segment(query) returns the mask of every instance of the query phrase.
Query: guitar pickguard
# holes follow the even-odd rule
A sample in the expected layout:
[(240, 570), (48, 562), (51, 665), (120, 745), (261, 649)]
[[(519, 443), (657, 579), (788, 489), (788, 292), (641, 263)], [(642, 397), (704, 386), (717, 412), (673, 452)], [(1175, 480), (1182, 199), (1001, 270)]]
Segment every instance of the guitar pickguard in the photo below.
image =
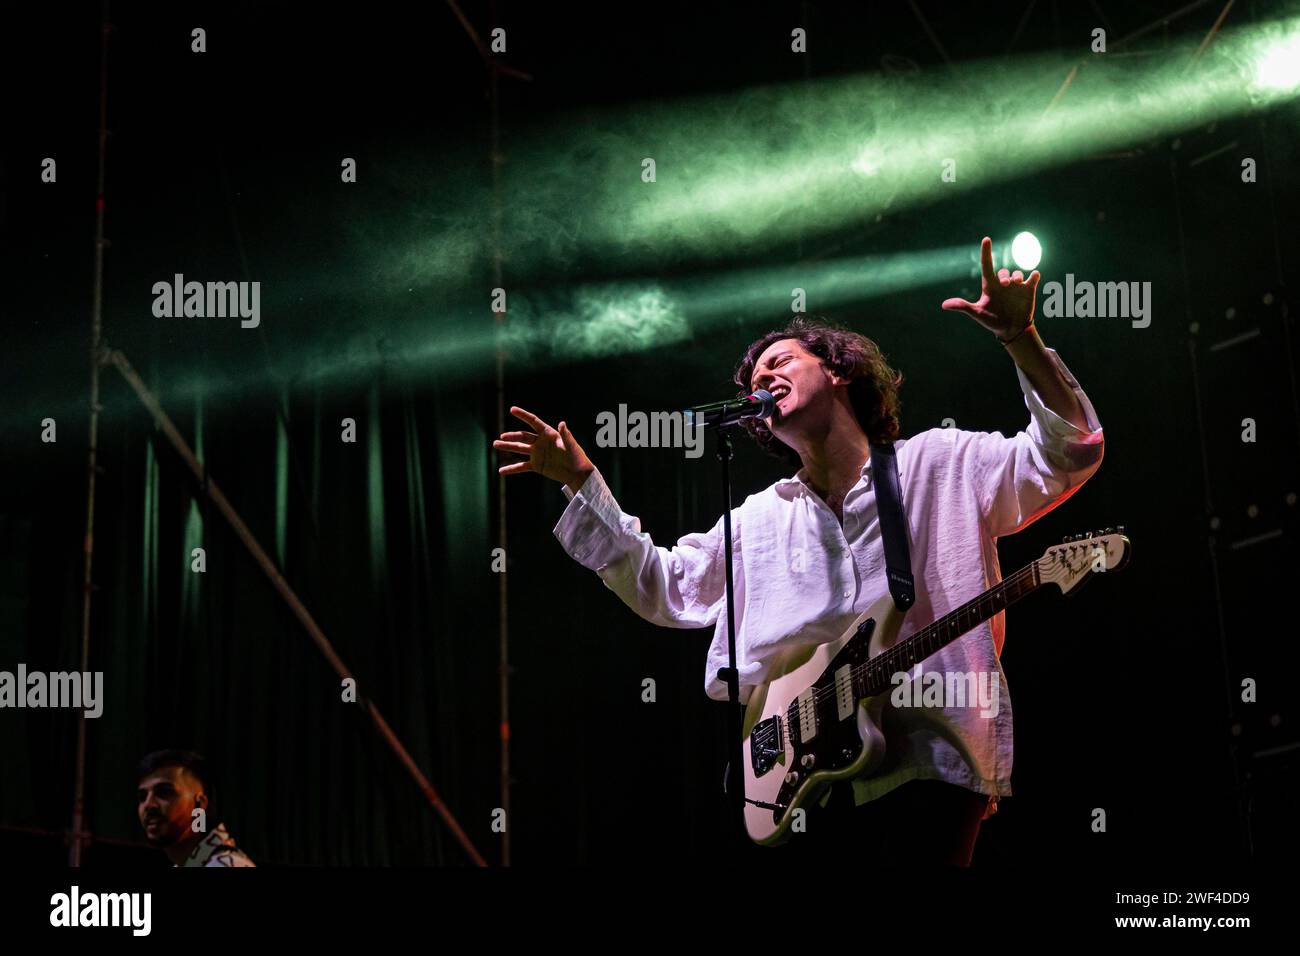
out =
[[(784, 770), (786, 777), (773, 801), (779, 808), (772, 811), (775, 822), (793, 801), (796, 793), (812, 773), (843, 771), (861, 757), (864, 743), (858, 720), (859, 699), (853, 687), (852, 670), (869, 660), (869, 646), (876, 622), (869, 618), (861, 623), (854, 634), (813, 684), (797, 697), (784, 714), (774, 715), (756, 724), (750, 734), (751, 763), (755, 777)], [(786, 763), (786, 743), (790, 748), (793, 757)]]

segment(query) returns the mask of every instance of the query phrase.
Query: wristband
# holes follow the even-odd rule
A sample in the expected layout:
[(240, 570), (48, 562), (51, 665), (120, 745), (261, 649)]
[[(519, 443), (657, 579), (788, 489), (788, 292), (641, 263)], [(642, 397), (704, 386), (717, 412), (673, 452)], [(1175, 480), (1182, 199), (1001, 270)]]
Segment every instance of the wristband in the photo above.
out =
[(998, 337), (999, 340), (1004, 346), (1012, 343), (1029, 329), (1033, 327), (1034, 323), (1030, 322), (1010, 339), (1004, 340)]

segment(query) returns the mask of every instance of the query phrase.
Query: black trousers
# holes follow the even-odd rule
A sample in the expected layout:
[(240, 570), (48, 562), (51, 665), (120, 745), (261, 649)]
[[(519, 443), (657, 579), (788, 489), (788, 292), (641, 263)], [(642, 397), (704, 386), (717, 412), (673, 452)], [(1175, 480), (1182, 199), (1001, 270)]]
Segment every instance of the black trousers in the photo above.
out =
[(854, 807), (852, 787), (844, 781), (833, 786), (830, 800), (824, 808), (815, 805), (808, 810), (805, 833), (794, 833), (783, 847), (790, 861), (828, 867), (886, 860), (900, 866), (969, 866), (989, 797), (940, 780), (911, 781), (864, 805)]

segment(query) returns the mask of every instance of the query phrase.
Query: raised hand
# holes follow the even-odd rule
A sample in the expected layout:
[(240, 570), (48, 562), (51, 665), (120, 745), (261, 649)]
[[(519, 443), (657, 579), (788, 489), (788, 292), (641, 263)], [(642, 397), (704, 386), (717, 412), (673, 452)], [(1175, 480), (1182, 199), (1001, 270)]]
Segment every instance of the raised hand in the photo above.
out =
[(983, 237), (981, 248), (982, 295), (977, 302), (972, 303), (960, 298), (948, 298), (942, 304), (943, 309), (968, 315), (1004, 341), (1011, 339), (1033, 322), (1036, 290), (1042, 276), (1035, 269), (1026, 280), (1020, 270), (1012, 272), (1005, 268), (993, 272), (992, 243), (990, 237)]
[(513, 405), (509, 412), (534, 430), (505, 432), (492, 445), (501, 453), (525, 456), (526, 460), (500, 466), (499, 473), (505, 475), (533, 472), (563, 483), (576, 493), (593, 470), (594, 466), (563, 421), (554, 429), (531, 412)]

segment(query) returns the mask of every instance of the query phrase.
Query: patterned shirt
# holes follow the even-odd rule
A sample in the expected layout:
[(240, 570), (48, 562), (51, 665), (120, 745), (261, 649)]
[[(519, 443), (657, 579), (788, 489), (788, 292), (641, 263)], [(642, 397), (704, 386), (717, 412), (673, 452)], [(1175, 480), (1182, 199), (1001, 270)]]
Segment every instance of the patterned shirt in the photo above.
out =
[(239, 849), (222, 822), (198, 843), (184, 863), (179, 865), (186, 867), (256, 867), (246, 853)]

